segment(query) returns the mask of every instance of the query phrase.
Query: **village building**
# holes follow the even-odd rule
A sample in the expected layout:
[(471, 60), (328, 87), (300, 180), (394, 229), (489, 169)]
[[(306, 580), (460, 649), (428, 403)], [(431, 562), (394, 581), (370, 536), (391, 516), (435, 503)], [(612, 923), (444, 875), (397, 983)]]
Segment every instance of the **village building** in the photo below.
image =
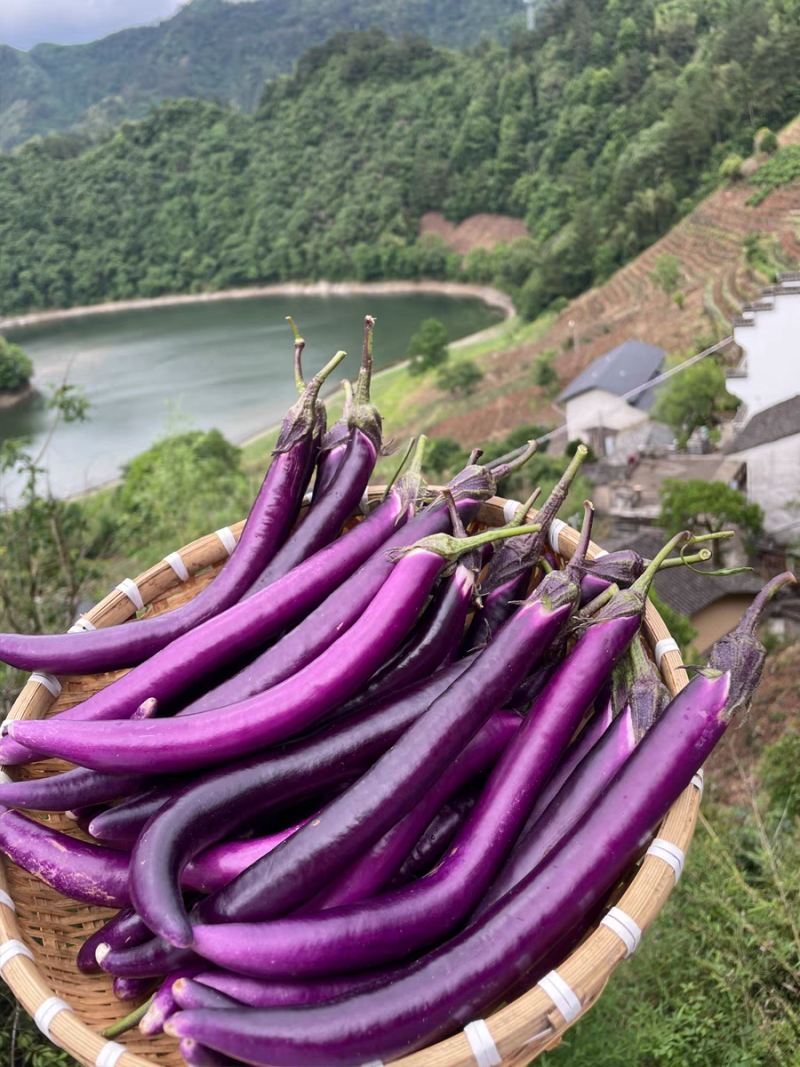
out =
[[(654, 424), (649, 421), (649, 412), (655, 400), (655, 389), (646, 389), (628, 400), (625, 395), (643, 386), (658, 375), (664, 364), (666, 353), (658, 347), (632, 339), (616, 347), (597, 359), (560, 393), (555, 402), (564, 407), (568, 440), (581, 440), (592, 447), (597, 455), (603, 457), (621, 457), (623, 463), (631, 449), (638, 451), (652, 436)], [(670, 440), (673, 434), (666, 431)]]

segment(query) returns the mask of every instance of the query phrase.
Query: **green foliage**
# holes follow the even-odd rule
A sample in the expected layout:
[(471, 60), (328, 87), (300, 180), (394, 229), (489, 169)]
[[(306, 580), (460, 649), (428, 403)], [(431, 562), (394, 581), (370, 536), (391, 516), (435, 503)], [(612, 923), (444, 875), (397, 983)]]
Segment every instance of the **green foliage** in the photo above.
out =
[(117, 503), (125, 517), (125, 528), (121, 535), (141, 544), (146, 539), (155, 548), (171, 551), (169, 546), (182, 545), (203, 531), (219, 528), (247, 513), (250, 495), (247, 480), (241, 469), (241, 450), (227, 441), (219, 431), (192, 430), (163, 438), (124, 467), (122, 483), (117, 492)]
[[(713, 358), (706, 358), (674, 375), (657, 388), (655, 403), (652, 410), (652, 416), (655, 420), (663, 422), (675, 432), (682, 448), (694, 431), (703, 426), (712, 428), (720, 424), (726, 415), (736, 410), (740, 401), (728, 393), (724, 371)], [(674, 366), (682, 362), (690, 355), (680, 355), (670, 360)]]
[[(398, 33), (413, 27), (473, 40), (476, 28), (503, 22), (499, 6), (426, 0), (391, 5), (379, 0), (334, 0), (270, 6), (270, 46), (253, 20), (269, 0), (251, 3), (225, 5), (225, 19), (191, 5), (166, 25), (171, 35), (188, 26), (202, 43), (200, 61), (178, 64), (175, 55), (195, 55), (178, 36), (162, 37), (162, 28), (114, 36), (81, 52), (51, 49), (53, 65), (64, 71), (57, 98), (85, 92), (95, 74), (90, 58), (113, 47), (120, 94), (142, 68), (154, 99), (164, 93), (163, 62), (176, 92), (195, 92), (223, 100), (240, 99), (235, 84), (246, 66), (251, 94), (280, 34), (281, 63), (297, 54), (287, 20), (311, 47), (290, 75), (269, 82), (252, 117), (222, 103), (168, 99), (138, 123), (128, 122), (92, 146), (75, 137), (47, 139), (0, 158), (1, 312), (300, 279), (471, 277), (505, 287), (527, 319), (577, 294), (656, 240), (715, 180), (725, 154), (749, 150), (751, 122), (777, 126), (798, 111), (795, 72), (800, 62), (800, 22), (781, 0), (745, 0), (733, 11), (710, 15), (705, 2), (654, 0), (636, 13), (608, 0), (565, 0), (540, 13), (538, 32), (515, 37), (508, 50), (489, 42), (466, 54), (435, 48), (418, 35), (389, 40), (378, 29), (336, 34), (320, 45), (314, 39), (341, 24), (383, 23)], [(418, 240), (420, 216), (434, 209), (456, 222), (485, 211), (525, 218), (530, 235), (491, 252), (472, 252), (465, 264), (436, 236)], [(522, 20), (521, 5), (508, 0), (507, 15)], [(12, 63), (27, 67), (30, 55), (17, 53)], [(47, 107), (24, 112), (46, 121)], [(228, 82), (218, 80), (217, 52)], [(780, 149), (764, 166), (771, 167), (783, 156)]]
[(617, 969), (597, 1005), (565, 1036), (557, 1050), (541, 1058), (545, 1067), (796, 1067), (799, 1025), (797, 1003), (799, 945), (796, 920), (800, 907), (800, 829), (797, 822), (780, 824), (782, 809), (763, 812), (754, 803), (742, 813), (705, 803), (689, 854), (686, 871), (634, 957)]
[(549, 348), (535, 355), (532, 371), (532, 377), (534, 384), (543, 389), (550, 396), (558, 390), (559, 384), (558, 374), (555, 368), (557, 353), (555, 349)]
[(663, 252), (657, 259), (651, 277), (654, 283), (664, 292), (669, 295), (675, 292), (679, 286), (682, 275), (680, 261), (677, 256)]
[(741, 168), (744, 161), (740, 154), (732, 153), (725, 157), (719, 168), (719, 176), (722, 181), (737, 181), (741, 176)]
[(763, 127), (758, 132), (754, 140), (754, 147), (757, 152), (762, 152), (771, 155), (777, 150), (779, 143), (776, 134), (767, 127)]
[(473, 360), (464, 360), (458, 363), (440, 369), (437, 376), (437, 386), (445, 392), (450, 392), (457, 396), (471, 396), (483, 380), (484, 375)]
[(750, 183), (760, 187), (758, 192), (751, 196), (747, 202), (748, 206), (756, 206), (765, 200), (772, 191), (795, 180), (800, 177), (800, 145), (786, 145), (778, 148), (771, 157), (750, 177)]
[(408, 346), (407, 355), (411, 362), (409, 368), (412, 374), (418, 375), (441, 366), (449, 358), (448, 345), (448, 334), (446, 328), (438, 319), (428, 319), (423, 322), (420, 329), (413, 334)]
[(33, 363), (18, 345), (11, 343), (0, 334), (0, 390), (15, 391), (28, 384), (33, 373)]
[(661, 511), (659, 522), (669, 536), (686, 529), (718, 532), (734, 524), (754, 537), (763, 531), (764, 510), (757, 504), (750, 504), (744, 494), (719, 481), (706, 482), (698, 479), (683, 480), (665, 478), (660, 491)]
[(784, 814), (789, 819), (797, 819), (800, 815), (800, 731), (796, 728), (789, 728), (780, 739), (765, 751), (759, 767), (760, 778), (769, 795), (770, 803), (773, 808)]
[(461, 447), (455, 440), (445, 437), (429, 437), (424, 458), (424, 472), (430, 477), (434, 476), (446, 480), (464, 467), (469, 457), (469, 452)]

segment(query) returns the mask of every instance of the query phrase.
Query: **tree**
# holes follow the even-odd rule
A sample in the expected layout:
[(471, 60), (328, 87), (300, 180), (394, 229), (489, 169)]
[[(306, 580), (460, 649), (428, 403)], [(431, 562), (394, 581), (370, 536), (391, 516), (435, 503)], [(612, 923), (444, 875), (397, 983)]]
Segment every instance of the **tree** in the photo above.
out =
[(722, 482), (714, 481), (665, 479), (660, 492), (661, 510), (659, 521), (669, 536), (686, 529), (700, 529), (712, 533), (718, 532), (732, 525), (737, 526), (752, 536), (758, 535), (763, 529), (764, 512), (759, 505), (749, 503), (745, 495)]
[(432, 474), (442, 477), (453, 474), (465, 466), (470, 453), (456, 441), (447, 437), (438, 438), (432, 437), (428, 439), (425, 451), (424, 462), (425, 469)]
[(0, 390), (7, 391), (16, 391), (29, 384), (34, 368), (31, 360), (18, 345), (11, 343), (0, 334)]
[(679, 285), (681, 278), (680, 260), (672, 254), (663, 253), (657, 258), (654, 269), (651, 273), (651, 279), (662, 291), (669, 295), (675, 292)]
[(483, 373), (473, 361), (468, 359), (451, 366), (445, 366), (437, 373), (437, 384), (441, 390), (462, 396), (469, 396), (474, 392), (483, 379)]
[[(675, 375), (657, 389), (656, 400), (652, 410), (652, 418), (666, 424), (675, 432), (682, 448), (694, 431), (702, 426), (713, 428), (719, 425), (725, 415), (736, 410), (740, 401), (727, 392), (724, 371), (712, 358), (706, 358)], [(678, 361), (685, 357), (677, 357)]]
[(556, 391), (559, 385), (559, 379), (554, 365), (557, 354), (555, 349), (549, 348), (537, 354), (533, 362), (532, 377), (534, 384), (541, 388), (549, 395)]
[(410, 368), (411, 374), (421, 374), (428, 370), (438, 367), (448, 360), (448, 334), (446, 329), (440, 321), (435, 319), (428, 319), (423, 322), (419, 330), (412, 336), (407, 351), (407, 356), (411, 361)]

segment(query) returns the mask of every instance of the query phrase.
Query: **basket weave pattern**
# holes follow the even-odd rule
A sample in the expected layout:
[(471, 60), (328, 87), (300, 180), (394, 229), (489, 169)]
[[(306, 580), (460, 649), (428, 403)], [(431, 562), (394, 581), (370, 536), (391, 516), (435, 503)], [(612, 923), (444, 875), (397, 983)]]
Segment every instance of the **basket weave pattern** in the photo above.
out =
[[(175, 1041), (165, 1035), (146, 1039), (135, 1029), (122, 1037), (126, 1052), (110, 1050), (99, 1032), (132, 1010), (114, 999), (110, 975), (85, 976), (76, 971), (75, 960), (80, 943), (102, 925), (114, 912), (70, 901), (0, 856), (0, 890), (8, 894), (17, 911), (0, 902), (0, 949), (11, 940), (23, 943), (34, 957), (17, 954), (2, 966), (2, 975), (22, 1005), (32, 1015), (54, 996), (63, 999), (71, 1010), (60, 1010), (48, 1025), (51, 1039), (86, 1067), (105, 1067), (112, 1052), (119, 1057), (113, 1067), (178, 1067), (183, 1063)], [(565, 1017), (543, 989), (538, 986), (486, 1018), (491, 1042), (479, 1065), (502, 1062), (505, 1067), (522, 1067), (557, 1042), (574, 1019)], [(179, 551), (190, 578), (182, 582), (169, 564), (163, 561), (135, 579), (148, 616), (171, 610), (194, 597), (215, 577), (229, 553), (218, 534), (210, 534)], [(581, 1014), (598, 999), (613, 969), (625, 958), (628, 949), (618, 934), (601, 924), (556, 970), (580, 1001)], [(645, 932), (660, 911), (676, 881), (674, 869), (658, 856), (646, 856), (630, 877), (620, 899), (612, 901)], [(8, 717), (12, 719), (42, 718), (78, 704), (126, 673), (122, 671), (100, 675), (63, 678), (61, 694), (55, 699), (45, 686), (32, 680), (24, 688)], [(463, 1030), (451, 1038), (395, 1062), (403, 1067), (476, 1067), (476, 1054)], [(687, 853), (700, 803), (700, 791), (692, 785), (676, 800), (657, 835)], [(125, 593), (116, 589), (85, 616), (96, 628), (128, 622), (137, 611)], [(673, 695), (687, 683), (679, 652), (667, 651), (660, 660), (663, 677)], [(45, 777), (68, 769), (69, 765), (55, 759), (13, 770), (15, 778)], [(651, 647), (670, 636), (660, 616), (648, 602), (644, 631)], [(493, 498), (481, 510), (478, 521), (487, 526), (503, 525), (504, 498)], [(578, 532), (563, 526), (558, 535), (558, 552), (569, 559), (577, 546)], [(59, 813), (41, 817), (59, 829), (82, 837), (74, 822)], [(379, 487), (370, 489), (370, 500), (376, 502), (384, 491)], [(237, 540), (244, 523), (230, 527)], [(592, 558), (601, 550), (593, 544), (588, 555)]]

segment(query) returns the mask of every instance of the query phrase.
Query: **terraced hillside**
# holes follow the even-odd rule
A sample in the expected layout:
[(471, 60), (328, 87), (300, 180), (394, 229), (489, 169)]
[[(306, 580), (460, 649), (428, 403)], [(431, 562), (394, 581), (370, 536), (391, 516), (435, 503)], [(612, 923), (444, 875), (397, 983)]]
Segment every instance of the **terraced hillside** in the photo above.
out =
[[(748, 262), (743, 243), (749, 235), (760, 235), (759, 243), (775, 269), (793, 269), (800, 260), (800, 180), (775, 190), (757, 207), (746, 206), (755, 189), (745, 181), (717, 190), (665, 236), (615, 274), (605, 285), (591, 289), (569, 304), (548, 327), (540, 324), (511, 347), (482, 353), (476, 358), (485, 373), (485, 388), (461, 404), (456, 415), (436, 420), (436, 398), (419, 395), (413, 408), (422, 427), (427, 424), (433, 434), (450, 436), (466, 444), (481, 436), (488, 439), (505, 435), (511, 426), (526, 423), (560, 424), (564, 419), (531, 382), (530, 371), (536, 354), (551, 348), (557, 352), (556, 368), (563, 385), (602, 353), (632, 337), (660, 346), (671, 352), (692, 348), (700, 338), (718, 339), (730, 334), (730, 322), (770, 279), (764, 268)], [(674, 255), (680, 263), (683, 309), (655, 285), (652, 275), (660, 255)], [(800, 117), (780, 134), (780, 144), (800, 144)]]

